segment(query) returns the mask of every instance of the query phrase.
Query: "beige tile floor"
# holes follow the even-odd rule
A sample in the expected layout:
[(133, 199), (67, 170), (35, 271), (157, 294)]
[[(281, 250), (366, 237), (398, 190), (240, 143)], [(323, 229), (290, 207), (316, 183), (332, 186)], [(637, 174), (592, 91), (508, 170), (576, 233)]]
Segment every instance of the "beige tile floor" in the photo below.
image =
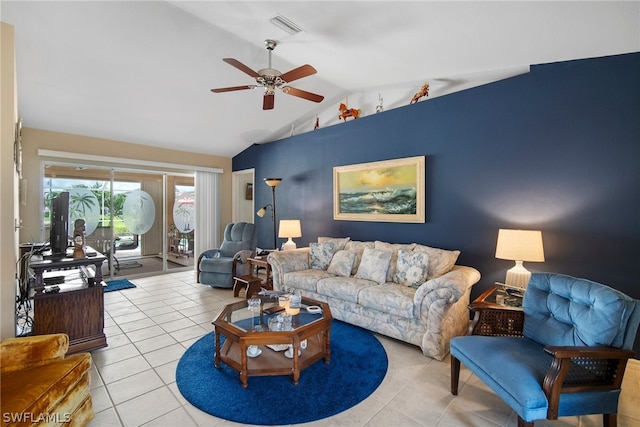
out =
[[(227, 426), (237, 424), (213, 417), (191, 406), (180, 394), (175, 384), (175, 370), (181, 355), (190, 345), (212, 329), (211, 320), (223, 306), (234, 299), (231, 290), (216, 289), (196, 283), (193, 271), (132, 280), (138, 287), (105, 294), (105, 328), (109, 346), (93, 352), (92, 395), (96, 415), (89, 427), (108, 426)], [(360, 404), (336, 416), (308, 424), (314, 426), (487, 426), (516, 426), (516, 416), (496, 395), (466, 369), (461, 372), (459, 397), (452, 396), (449, 391), (449, 359), (439, 362), (423, 356), (418, 348), (378, 335), (387, 352), (389, 360), (388, 373), (380, 387)], [(601, 426), (601, 416), (564, 418), (553, 422), (536, 422), (536, 426)], [(638, 420), (619, 415), (619, 427), (632, 426)]]

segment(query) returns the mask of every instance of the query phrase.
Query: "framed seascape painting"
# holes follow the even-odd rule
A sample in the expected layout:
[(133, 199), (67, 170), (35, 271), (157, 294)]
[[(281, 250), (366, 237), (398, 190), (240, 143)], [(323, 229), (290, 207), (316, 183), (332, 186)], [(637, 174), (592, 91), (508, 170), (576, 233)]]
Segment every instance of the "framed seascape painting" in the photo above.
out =
[(334, 220), (374, 221), (379, 222), (402, 222), (425, 223), (425, 156), (414, 157), (334, 167), (333, 172)]

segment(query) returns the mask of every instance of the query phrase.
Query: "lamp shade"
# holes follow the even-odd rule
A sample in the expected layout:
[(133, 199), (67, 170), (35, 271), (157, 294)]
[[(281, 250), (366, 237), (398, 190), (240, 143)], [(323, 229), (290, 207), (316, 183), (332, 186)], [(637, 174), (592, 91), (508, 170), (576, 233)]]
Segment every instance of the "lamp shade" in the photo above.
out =
[(292, 238), (298, 237), (302, 237), (301, 230), (300, 220), (280, 220), (279, 225), (279, 230), (278, 237), (289, 239), (283, 245), (281, 250), (289, 250), (296, 249), (296, 245)]
[(302, 236), (301, 231), (301, 227), (300, 220), (279, 220), (279, 230), (278, 237), (283, 238), (294, 238)]
[(282, 178), (264, 178), (264, 182), (269, 186), (273, 188), (274, 187), (278, 186), (282, 181)]
[(523, 266), (523, 261), (534, 262), (544, 262), (544, 255), (541, 231), (529, 230), (500, 229), (498, 233), (495, 258), (515, 261), (515, 265), (507, 271), (505, 283), (508, 287), (516, 288), (525, 291), (532, 274)]
[(540, 262), (544, 262), (544, 255), (542, 237), (541, 231), (533, 230), (500, 229), (498, 234), (495, 257), (501, 259), (517, 261)]

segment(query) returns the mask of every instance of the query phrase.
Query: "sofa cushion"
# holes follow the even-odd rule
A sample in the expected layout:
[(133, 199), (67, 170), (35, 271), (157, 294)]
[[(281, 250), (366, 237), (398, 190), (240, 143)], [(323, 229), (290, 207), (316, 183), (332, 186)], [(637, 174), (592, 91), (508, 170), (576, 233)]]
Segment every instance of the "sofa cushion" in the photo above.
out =
[(424, 252), (407, 251), (400, 249), (397, 256), (397, 261), (396, 272), (394, 276), (394, 282), (415, 288), (417, 288), (427, 280), (429, 264), (428, 254)]
[(414, 309), (413, 298), (416, 290), (407, 286), (390, 282), (388, 282), (380, 286), (374, 286), (363, 289), (359, 292), (358, 298), (358, 302), (361, 306), (379, 311), (406, 318), (410, 318), (414, 317)]
[(329, 273), (344, 277), (350, 277), (351, 275), (352, 268), (356, 258), (356, 254), (354, 251), (338, 250), (334, 255), (327, 270)]
[(386, 281), (387, 273), (392, 255), (391, 252), (373, 249), (369, 248), (365, 248), (363, 252), (362, 258), (355, 277), (368, 280), (371, 280), (380, 284), (384, 284)]
[(427, 253), (429, 258), (429, 270), (427, 280), (430, 280), (434, 278), (439, 277), (451, 271), (457, 260), (461, 252), (457, 250), (445, 250), (417, 244), (413, 250), (415, 251)]
[(335, 243), (331, 242), (320, 243), (312, 242), (309, 244), (310, 262), (310, 267), (313, 269), (325, 270), (327, 269), (334, 254), (336, 249)]
[(409, 244), (393, 244), (385, 242), (379, 241), (375, 241), (375, 249), (380, 250), (391, 252), (392, 254), (386, 278), (386, 282), (390, 282), (394, 281), (394, 277), (396, 272), (397, 264), (397, 252), (401, 249), (408, 251), (412, 251), (416, 245), (415, 243)]
[(333, 277), (324, 278), (318, 281), (317, 286), (317, 293), (327, 297), (331, 297), (352, 303), (358, 303), (358, 294), (364, 289), (378, 286), (375, 282), (368, 280), (349, 277), (341, 277), (331, 276)]
[(361, 262), (362, 254), (365, 248), (371, 248), (373, 249), (375, 245), (373, 241), (348, 241), (345, 246), (345, 250), (356, 251), (356, 259), (353, 266), (352, 270), (351, 275), (355, 275), (359, 266), (360, 262)]
[(284, 274), (283, 279), (284, 288), (294, 288), (313, 292), (317, 292), (317, 282), (322, 279), (335, 276), (324, 270), (309, 269), (305, 270), (292, 271)]
[(350, 239), (350, 237), (339, 238), (327, 237), (318, 237), (317, 243), (322, 243), (328, 243), (326, 242), (334, 243), (336, 251), (341, 250), (345, 248), (345, 246)]

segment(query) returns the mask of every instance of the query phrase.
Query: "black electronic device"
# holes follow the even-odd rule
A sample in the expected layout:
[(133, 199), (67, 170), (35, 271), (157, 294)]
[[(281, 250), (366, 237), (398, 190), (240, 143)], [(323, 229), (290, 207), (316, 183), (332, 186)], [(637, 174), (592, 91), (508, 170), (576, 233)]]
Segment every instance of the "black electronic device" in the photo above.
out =
[(51, 254), (48, 258), (58, 259), (66, 257), (68, 242), (69, 208), (69, 192), (63, 192), (51, 200), (50, 236), (49, 245), (51, 250)]
[(285, 307), (277, 306), (271, 306), (273, 307), (269, 307), (263, 310), (264, 313), (269, 315), (277, 313), (285, 310)]
[(54, 276), (44, 277), (44, 281), (45, 285), (49, 286), (52, 285), (56, 285), (60, 284), (65, 283), (65, 278), (64, 274), (59, 276)]

